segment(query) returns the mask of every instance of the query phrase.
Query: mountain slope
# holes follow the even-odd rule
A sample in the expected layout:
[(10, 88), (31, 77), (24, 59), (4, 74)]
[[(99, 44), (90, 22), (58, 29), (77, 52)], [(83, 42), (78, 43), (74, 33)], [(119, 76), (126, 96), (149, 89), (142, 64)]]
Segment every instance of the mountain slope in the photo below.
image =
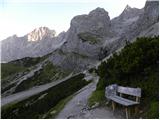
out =
[(63, 39), (65, 33), (58, 34), (60, 35), (56, 37), (55, 36), (55, 31), (53, 30), (48, 30), (50, 29), (45, 27), (41, 27), (34, 30), (30, 33), (22, 37), (18, 37), (15, 35), (10, 37), (6, 39), (1, 41), (0, 43), (2, 47), (1, 50), (1, 61), (4, 62), (8, 62), (13, 60), (20, 59), (26, 57), (37, 57), (45, 55), (51, 52), (61, 46), (63, 43), (64, 42)]
[(124, 46), (125, 46), (126, 41), (130, 41), (131, 42), (135, 40), (136, 40), (137, 37), (141, 37), (145, 36), (149, 37), (150, 36), (159, 35), (159, 2), (157, 1), (146, 1), (146, 3), (143, 9), (130, 8), (129, 6), (126, 6), (125, 10), (117, 17), (111, 20), (112, 32), (115, 33), (113, 38), (105, 38), (107, 39), (104, 45), (104, 49), (107, 49), (104, 51), (108, 51), (108, 54), (115, 52), (118, 49)]
[[(41, 27), (32, 31), (32, 32), (22, 37), (13, 36), (1, 41), (2, 50), (1, 54), (1, 60), (6, 62), (26, 57), (33, 57), (42, 56), (51, 52), (58, 48), (61, 53), (65, 53), (63, 55), (58, 52), (54, 52), (52, 62), (56, 64), (58, 60), (63, 64), (60, 66), (66, 66), (65, 60), (72, 61), (72, 64), (81, 64), (80, 69), (84, 69), (88, 66), (94, 65), (95, 63), (116, 50), (125, 45), (125, 41), (128, 40), (132, 41), (139, 36), (153, 36), (159, 34), (158, 30), (159, 26), (159, 1), (147, 1), (143, 9), (132, 8), (127, 5), (123, 12), (117, 17), (111, 20), (108, 14), (104, 9), (99, 7), (87, 14), (75, 16), (71, 21), (69, 30), (65, 34), (64, 32), (59, 35), (55, 38), (55, 31), (49, 29), (45, 27)], [(81, 57), (85, 55), (85, 59)], [(80, 62), (75, 62), (80, 59)], [(71, 70), (73, 68), (71, 65)]]
[[(22, 95), (23, 101), (7, 105), (2, 110), (2, 114), (3, 118), (45, 118), (49, 114), (54, 115), (58, 113), (57, 109), (55, 110), (59, 104), (64, 106), (63, 99), (65, 102), (69, 95), (71, 95), (89, 82), (83, 80), (86, 79), (88, 70), (93, 71), (92, 67), (98, 66), (101, 64), (98, 70), (100, 78), (101, 78), (97, 86), (97, 91), (94, 92), (91, 101), (96, 100), (103, 99), (104, 88), (107, 84), (105, 80), (111, 78), (111, 83), (116, 81), (116, 82), (124, 85), (139, 86), (146, 90), (149, 94), (151, 95), (154, 101), (150, 104), (146, 103), (149, 101), (144, 101), (144, 103), (148, 104), (151, 109), (145, 109), (151, 111), (143, 112), (149, 114), (152, 118), (157, 116), (157, 84), (158, 73), (157, 71), (157, 53), (158, 37), (152, 38), (142, 38), (143, 40), (132, 44), (138, 36), (153, 36), (158, 34), (159, 22), (159, 16), (158, 12), (159, 2), (146, 2), (144, 9), (138, 9), (127, 6), (119, 16), (111, 20), (107, 12), (102, 8), (97, 8), (88, 14), (75, 16), (71, 21), (71, 25), (69, 29), (66, 33), (62, 33), (56, 37), (54, 36), (55, 32), (46, 28), (41, 28), (33, 30), (31, 33), (21, 37), (14, 36), (2, 41), (2, 60), (11, 61), (11, 62), (2, 64), (3, 77), (2, 82), (2, 97), (5, 102), (7, 95), (14, 94), (7, 98), (7, 101), (13, 100), (18, 94)], [(56, 84), (60, 78), (61, 83), (49, 89), (41, 91), (42, 89), (35, 94), (31, 94), (32, 90), (43, 87), (39, 85), (46, 84), (42, 86), (52, 85), (49, 83), (55, 80)], [(108, 58), (117, 51), (119, 51), (120, 57), (117, 54), (110, 58), (108, 64), (103, 62), (107, 58)], [(67, 79), (70, 81), (61, 81), (65, 76), (70, 73), (71, 79)], [(78, 72), (82, 73), (74, 76), (71, 75)], [(29, 96), (23, 95), (23, 93), (29, 93)], [(42, 56), (44, 57), (32, 58), (36, 56)], [(49, 55), (44, 56), (42, 55), (50, 53)], [(102, 79), (103, 75), (107, 78)], [(156, 65), (152, 67), (152, 63)], [(143, 99), (147, 99), (145, 95)], [(15, 61), (10, 60), (19, 59)], [(109, 69), (111, 71), (104, 71)], [(64, 71), (66, 74), (63, 76)], [(86, 77), (84, 79), (84, 73)], [(126, 47), (122, 50), (125, 45)], [(153, 84), (156, 86), (151, 86)]]
[[(111, 20), (110, 19), (107, 12), (103, 9), (102, 8), (98, 8), (92, 11), (87, 15), (82, 15), (74, 17), (71, 21), (71, 25), (69, 30), (67, 32), (65, 37), (66, 41), (59, 49), (57, 53), (57, 51), (53, 52), (53, 56), (50, 58), (51, 62), (55, 63), (66, 69), (70, 69), (74, 71), (81, 70), (83, 70), (92, 66), (93, 66), (108, 55), (112, 54), (112, 53), (126, 45), (126, 41), (133, 41), (139, 36), (153, 36), (159, 34), (158, 32), (159, 25), (158, 27), (159, 19), (158, 20), (159, 12), (159, 4), (157, 1), (151, 2), (147, 1), (144, 8), (142, 9), (130, 8), (132, 7), (126, 6), (126, 7), (122, 13), (117, 17)], [(149, 19), (148, 20), (148, 15), (151, 18)], [(155, 15), (149, 15), (152, 14), (152, 13)]]
[[(96, 91), (93, 94), (91, 100), (93, 100), (95, 96), (94, 94), (98, 93), (97, 97), (98, 96), (102, 94), (104, 99), (104, 91), (106, 86), (113, 84), (117, 84), (123, 86), (134, 87), (138, 87), (142, 89), (142, 95), (140, 104), (139, 111), (143, 111), (138, 113), (135, 117), (138, 118), (142, 117), (143, 118), (158, 118), (158, 113), (159, 113), (158, 109), (159, 99), (159, 69), (158, 64), (159, 64), (158, 60), (159, 56), (159, 37), (155, 37), (151, 38), (141, 37), (143, 38), (136, 38), (138, 39), (134, 42), (127, 45), (117, 54), (115, 54), (106, 61), (108, 62), (103, 62), (98, 68), (97, 72), (100, 77), (100, 79), (97, 85)], [(96, 99), (96, 102), (101, 102), (101, 100)]]

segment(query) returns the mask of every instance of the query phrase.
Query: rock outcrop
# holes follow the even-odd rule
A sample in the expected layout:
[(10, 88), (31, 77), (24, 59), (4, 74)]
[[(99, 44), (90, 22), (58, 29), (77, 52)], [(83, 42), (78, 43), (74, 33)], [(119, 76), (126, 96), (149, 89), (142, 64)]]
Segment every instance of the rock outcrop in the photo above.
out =
[(104, 47), (108, 53), (108, 54), (112, 53), (118, 49), (122, 47), (126, 44), (126, 41), (130, 41), (130, 42), (134, 41), (137, 37), (148, 36), (148, 37), (150, 36), (159, 35), (159, 2), (157, 1), (147, 1), (144, 8), (142, 9), (130, 8), (132, 7), (127, 6), (120, 16), (117, 17), (111, 20), (111, 25), (112, 33), (113, 31), (115, 37), (111, 38), (105, 38), (107, 39), (104, 45)]
[(62, 50), (66, 52), (75, 52), (86, 56), (95, 57), (97, 58), (97, 55), (99, 51), (98, 47), (102, 45), (103, 38), (110, 35), (110, 28), (111, 24), (110, 19), (107, 12), (102, 8), (96, 8), (96, 9), (92, 11), (87, 15), (81, 15), (74, 17), (71, 21), (70, 29), (69, 29), (65, 38), (67, 42), (62, 46)]
[(45, 27), (41, 27), (34, 30), (26, 35), (22, 37), (18, 37), (15, 35), (12, 36), (0, 42), (1, 46), (1, 61), (4, 62), (8, 62), (13, 60), (20, 59), (26, 57), (37, 57), (42, 56), (54, 51), (56, 49), (60, 47), (64, 42), (64, 40), (63, 42), (65, 34), (64, 32), (60, 33), (56, 38), (55, 35), (55, 31), (53, 30), (49, 30), (49, 28)]
[(101, 48), (104, 42), (106, 36), (111, 36), (111, 30), (110, 32), (111, 23), (109, 15), (108, 17), (108, 12), (106, 11), (102, 8), (96, 8), (96, 9), (92, 11), (87, 15), (80, 15), (76, 16), (71, 20), (70, 27), (66, 34), (65, 38), (65, 42), (66, 41), (58, 51), (54, 52), (52, 58), (50, 58), (52, 62), (62, 66), (63, 67), (72, 70), (76, 71), (82, 69), (83, 69), (93, 64), (99, 60), (99, 53), (101, 52)]
[[(159, 2), (157, 1), (147, 1), (146, 3), (143, 11), (141, 15), (140, 13), (139, 19), (132, 25), (131, 25), (129, 30), (127, 31), (126, 32), (127, 35), (126, 36), (127, 39), (134, 39), (139, 36), (151, 36), (158, 35), (159, 33), (159, 25), (156, 23), (159, 23)], [(156, 31), (158, 32), (155, 32)]]
[(28, 39), (28, 41), (36, 41), (44, 39), (46, 37), (51, 37), (51, 38), (55, 37), (56, 32), (53, 30), (49, 30), (49, 28), (45, 27), (41, 27), (36, 29), (35, 29), (30, 33), (27, 35)]
[(55, 37), (55, 32), (50, 30), (46, 28), (35, 30), (31, 33), (23, 37), (13, 36), (2, 41), (2, 60), (8, 61), (21, 58), (26, 57), (42, 56), (53, 51), (52, 56), (49, 57), (50, 61), (56, 65), (60, 66), (67, 70), (76, 71), (82, 70), (94, 65), (105, 57), (111, 54), (117, 50), (123, 47), (126, 43), (126, 41), (130, 41), (130, 42), (134, 41), (136, 37), (143, 36), (153, 36), (159, 34), (159, 1), (147, 1), (144, 8), (141, 9), (133, 8), (127, 5), (123, 12), (117, 17), (110, 20), (110, 18), (107, 11), (99, 7), (87, 14), (75, 16), (71, 21), (69, 30), (65, 33), (61, 33), (58, 37)]

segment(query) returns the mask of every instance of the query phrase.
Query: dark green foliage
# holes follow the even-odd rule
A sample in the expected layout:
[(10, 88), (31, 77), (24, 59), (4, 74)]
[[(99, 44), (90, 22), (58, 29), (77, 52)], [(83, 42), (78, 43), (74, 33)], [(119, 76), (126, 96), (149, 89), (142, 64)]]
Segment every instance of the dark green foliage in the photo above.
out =
[[(70, 101), (74, 95), (71, 95), (67, 97), (58, 102), (59, 103), (55, 105), (57, 106), (55, 106), (49, 110), (46, 114), (43, 115), (43, 118), (47, 119), (51, 118), (54, 119), (59, 112), (63, 109), (66, 104), (66, 103)], [(53, 111), (54, 111), (54, 112), (53, 113)]]
[[(47, 90), (29, 98), (20, 102), (6, 107), (4, 106), (2, 109), (2, 114), (1, 112), (2, 118), (15, 118), (13, 119), (20, 118), (24, 118), (22, 119), (29, 118), (40, 118), (47, 112), (52, 108), (57, 105), (59, 101), (69, 96), (87, 84), (89, 83), (82, 78), (84, 78), (84, 74), (79, 74), (75, 76), (74, 76), (66, 81), (61, 83), (54, 87), (50, 88)], [(44, 95), (46, 96), (40, 99), (40, 95), (41, 96)]]
[(98, 83), (97, 84), (96, 90), (97, 89), (98, 90), (102, 90), (106, 87), (107, 81), (106, 82), (105, 78), (100, 78)]
[[(125, 86), (136, 87), (140, 87), (142, 90), (141, 107), (144, 111), (147, 107), (147, 105), (151, 106), (155, 106), (156, 105), (152, 105), (154, 100), (155, 101), (156, 101), (158, 105), (159, 97), (159, 37), (147, 38), (143, 37), (141, 38), (137, 38), (136, 42), (132, 43), (128, 43), (120, 53), (116, 54), (114, 54), (111, 58), (107, 60), (107, 63), (103, 62), (99, 67), (98, 70), (98, 74), (100, 77), (99, 83), (97, 85), (97, 90), (104, 89), (108, 85), (115, 83), (119, 85)], [(155, 118), (157, 113), (154, 113), (152, 117)], [(157, 110), (151, 110), (155, 112)]]
[(97, 73), (100, 78), (104, 78), (106, 75), (107, 70), (106, 67), (107, 66), (106, 62), (102, 62), (100, 66), (99, 65)]
[(100, 36), (90, 33), (86, 32), (84, 33), (79, 33), (78, 35), (79, 39), (80, 39), (84, 42), (89, 42), (91, 44), (97, 44), (100, 40)]
[(149, 107), (149, 111), (145, 114), (147, 114), (149, 119), (155, 119), (159, 118), (159, 102), (157, 100), (156, 102), (152, 102)]
[(96, 72), (96, 68), (91, 68), (87, 71), (89, 71), (89, 73), (93, 73)]

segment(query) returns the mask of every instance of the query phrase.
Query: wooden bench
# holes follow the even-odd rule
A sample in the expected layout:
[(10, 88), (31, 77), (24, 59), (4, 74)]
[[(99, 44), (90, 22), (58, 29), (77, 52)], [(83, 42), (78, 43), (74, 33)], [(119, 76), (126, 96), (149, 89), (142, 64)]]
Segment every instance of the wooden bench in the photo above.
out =
[[(113, 112), (115, 109), (115, 103), (121, 104), (121, 105), (125, 106), (126, 116), (126, 118), (129, 118), (130, 114), (130, 110), (129, 107), (131, 106), (135, 106), (135, 111), (137, 111), (137, 109), (136, 104), (137, 106), (140, 102), (141, 93), (141, 89), (139, 88), (134, 88), (119, 86), (117, 84), (114, 84), (107, 86), (105, 90), (105, 95), (107, 99), (112, 101)], [(123, 94), (125, 94), (129, 96), (133, 96), (135, 100), (131, 100), (123, 97)]]

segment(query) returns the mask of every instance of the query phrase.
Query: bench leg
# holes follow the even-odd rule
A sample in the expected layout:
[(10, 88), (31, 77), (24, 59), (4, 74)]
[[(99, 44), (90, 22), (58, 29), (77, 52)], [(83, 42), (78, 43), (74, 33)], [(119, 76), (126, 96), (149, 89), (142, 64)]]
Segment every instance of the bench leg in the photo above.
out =
[(116, 102), (112, 101), (112, 106), (114, 112), (115, 110), (115, 103)]
[(126, 107), (125, 109), (126, 113), (126, 118), (129, 119), (130, 115), (130, 109)]
[(135, 106), (135, 114), (139, 113), (138, 112), (138, 106)]

